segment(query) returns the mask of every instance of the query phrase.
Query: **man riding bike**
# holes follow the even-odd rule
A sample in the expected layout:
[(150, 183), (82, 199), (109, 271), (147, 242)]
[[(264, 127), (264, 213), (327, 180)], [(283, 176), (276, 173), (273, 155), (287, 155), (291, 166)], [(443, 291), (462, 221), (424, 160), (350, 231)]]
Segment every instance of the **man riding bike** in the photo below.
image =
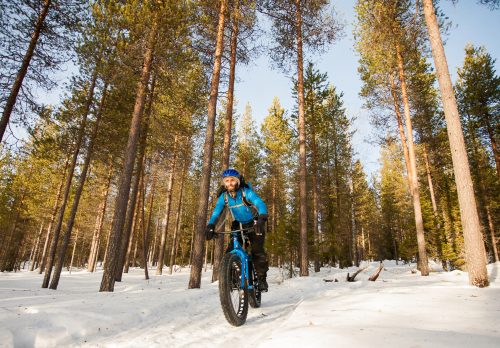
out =
[[(249, 184), (245, 183), (243, 176), (236, 169), (227, 169), (222, 174), (223, 185), (219, 191), (216, 205), (205, 231), (206, 239), (211, 240), (214, 236), (216, 222), (225, 206), (227, 206), (233, 218), (231, 230), (247, 229), (250, 227), (256, 226), (254, 230), (247, 234), (251, 244), (252, 256), (253, 262), (258, 276), (259, 290), (265, 292), (269, 289), (266, 279), (268, 268), (267, 256), (264, 249), (265, 233), (265, 223), (268, 217), (266, 205), (256, 192), (252, 190)], [(231, 241), (225, 253), (232, 251), (233, 246)], [(252, 208), (257, 209), (257, 214), (254, 215)], [(240, 236), (240, 243), (243, 243)]]

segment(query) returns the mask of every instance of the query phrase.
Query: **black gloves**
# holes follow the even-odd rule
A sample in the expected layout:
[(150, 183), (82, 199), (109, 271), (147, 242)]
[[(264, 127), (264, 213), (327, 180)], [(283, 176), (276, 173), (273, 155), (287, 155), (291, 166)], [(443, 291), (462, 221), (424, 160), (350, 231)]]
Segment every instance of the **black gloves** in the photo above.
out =
[(267, 220), (268, 219), (268, 215), (266, 214), (260, 214), (258, 217), (258, 223), (263, 225)]
[(214, 232), (215, 230), (215, 225), (213, 224), (208, 224), (205, 230), (205, 232), (206, 240), (210, 240), (214, 238), (215, 234)]
[(256, 231), (258, 235), (262, 235), (264, 233), (265, 229), (265, 222), (267, 221), (268, 217), (268, 215), (266, 214), (260, 214), (258, 217), (256, 224)]

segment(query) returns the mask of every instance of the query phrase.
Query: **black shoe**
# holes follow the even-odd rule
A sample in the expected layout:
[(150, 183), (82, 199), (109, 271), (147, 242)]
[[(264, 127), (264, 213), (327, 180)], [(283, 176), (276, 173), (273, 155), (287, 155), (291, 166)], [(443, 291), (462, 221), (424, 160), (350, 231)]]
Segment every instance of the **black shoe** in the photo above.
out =
[(266, 280), (266, 277), (260, 277), (258, 281), (258, 285), (259, 291), (263, 292), (267, 292), (268, 290), (268, 284)]

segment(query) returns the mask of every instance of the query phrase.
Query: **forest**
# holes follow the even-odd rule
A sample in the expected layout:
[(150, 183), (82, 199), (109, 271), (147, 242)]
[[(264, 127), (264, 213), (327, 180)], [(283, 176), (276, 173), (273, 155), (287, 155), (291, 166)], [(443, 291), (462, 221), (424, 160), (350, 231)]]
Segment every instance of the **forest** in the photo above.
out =
[[(445, 53), (446, 34), (453, 29), (438, 0), (355, 0), (354, 44), (362, 86), (359, 95), (377, 135), (373, 141), (380, 145), (380, 170), (370, 176), (353, 148), (354, 118), (345, 108), (343, 91), (336, 87), (334, 79), (312, 62), (312, 56), (322, 54), (344, 35), (345, 25), (333, 8), (335, 1), (321, 0), (89, 0), (2, 0), (0, 36), (0, 272), (28, 271), (40, 274), (40, 287), (54, 290), (65, 281), (64, 270), (82, 269), (103, 274), (98, 292), (113, 292), (116, 283), (126, 278), (130, 268), (142, 268), (145, 276), (171, 274), (180, 266), (190, 268), (188, 288), (200, 288), (203, 269), (213, 268), (212, 281), (218, 280), (218, 267), (228, 239), (205, 240), (204, 230), (217, 198), (221, 171), (236, 167), (268, 206), (266, 247), (270, 266), (280, 268), (290, 277), (306, 277), (326, 266), (343, 267), (359, 266), (362, 261), (394, 260), (402, 264), (416, 261), (421, 276), (429, 276), (429, 261), (440, 263), (445, 271), (467, 270), (470, 285), (488, 287), (487, 264), (499, 261), (500, 183), (500, 79), (488, 47), (468, 43), (453, 85)], [(257, 123), (250, 104), (238, 105), (234, 87), (241, 67), (252, 63), (260, 55), (268, 55), (276, 70), (293, 76), (288, 87), (296, 103), (287, 111), (277, 97), (269, 96), (268, 112), (261, 124)], [(58, 85), (58, 74), (71, 63), (75, 67), (58, 104), (40, 102), (38, 91), (50, 91)], [(480, 0), (477, 4), (498, 12), (499, 0)], [(217, 229), (229, 229), (229, 213)]]

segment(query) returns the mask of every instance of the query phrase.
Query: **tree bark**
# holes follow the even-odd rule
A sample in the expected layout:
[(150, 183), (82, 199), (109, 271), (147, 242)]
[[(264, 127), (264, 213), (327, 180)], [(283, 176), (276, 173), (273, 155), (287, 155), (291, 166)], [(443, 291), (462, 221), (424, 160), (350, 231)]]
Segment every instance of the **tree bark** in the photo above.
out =
[(183, 195), (185, 180), (187, 173), (188, 166), (189, 162), (186, 158), (184, 160), (183, 168), (181, 174), (182, 175), (180, 188), (179, 199), (176, 214), (174, 231), (172, 239), (172, 244), (169, 263), (169, 274), (172, 274), (175, 258), (176, 251), (177, 249), (179, 228), (181, 212)]
[(432, 0), (423, 0), (423, 5), (426, 22), (442, 99), (452, 157), (455, 178), (457, 187), (464, 238), (464, 242), (466, 265), (469, 276), (469, 284), (479, 287), (489, 286), (489, 281), (486, 266), (484, 244), (482, 238), (470, 170), (458, 110), (444, 50)]
[(426, 146), (424, 144), (423, 149), (423, 155), (425, 163), (426, 171), (428, 182), (432, 206), (434, 217), (437, 233), (437, 240), (436, 240), (438, 256), (442, 263), (443, 269), (447, 270), (447, 265), (446, 260), (443, 259), (441, 232), (441, 225), (439, 221), (439, 214), (436, 201), (434, 187), (430, 167)]
[(94, 128), (91, 135), (83, 167), (80, 176), (80, 181), (76, 190), (69, 218), (63, 238), (62, 244), (59, 251), (58, 259), (56, 263), (55, 271), (49, 288), (56, 290), (57, 288), (64, 262), (65, 256), (70, 240), (73, 227), (76, 217), (82, 192), (84, 188), (92, 157), (94, 145), (97, 137), (105, 103), (106, 102), (107, 88), (108, 86), (106, 82), (104, 85), (103, 92), (97, 113)]
[(154, 99), (154, 90), (156, 82), (156, 75), (153, 73), (150, 91), (145, 111), (143, 126), (140, 132), (140, 138), (139, 149), (137, 157), (136, 176), (135, 175), (130, 201), (126, 215), (126, 221), (120, 251), (120, 258), (119, 265), (123, 265), (123, 267), (118, 267), (115, 281), (121, 281), (124, 268), (126, 268), (126, 273), (128, 273), (128, 263), (125, 263), (125, 259), (127, 255), (132, 225), (132, 221), (136, 205), (136, 201), (139, 188), (139, 183), (141, 174), (143, 171), (145, 151), (147, 143), (147, 137), (149, 130), (150, 119), (152, 111), (152, 107)]
[(153, 24), (148, 37), (144, 53), (142, 70), (140, 80), (137, 85), (136, 99), (128, 139), (118, 192), (115, 205), (115, 209), (110, 237), (107, 249), (107, 259), (104, 268), (103, 278), (101, 282), (100, 291), (114, 291), (115, 276), (118, 267), (121, 267), (120, 260), (120, 245), (129, 197), (132, 175), (138, 142), (140, 134), (141, 122), (144, 107), (147, 85), (150, 79), (153, 57), (154, 48), (157, 34), (157, 24), (155, 19), (153, 19)]
[(203, 153), (203, 160), (198, 207), (196, 215), (196, 227), (193, 238), (192, 265), (188, 287), (189, 289), (196, 288), (200, 288), (201, 282), (201, 274), (203, 263), (203, 256), (204, 232), (207, 216), (207, 208), (209, 193), (213, 152), (215, 121), (218, 91), (220, 75), (223, 46), (225, 16), (227, 0), (221, 0), (220, 5), (215, 56), (211, 82), (210, 95), (208, 106), (208, 116), (205, 141)]
[(51, 0), (45, 0), (41, 11), (39, 15), (28, 47), (23, 59), (22, 63), (8, 97), (4, 108), (0, 122), (0, 143), (3, 139), (3, 137), (8, 124), (16, 102), (18, 95), (23, 83), (23, 81), (26, 75), (32, 58), (39, 38), (44, 25), (45, 19), (48, 13), (51, 4)]
[(426, 251), (425, 236), (421, 206), (416, 161), (413, 138), (413, 132), (406, 83), (403, 62), (403, 58), (401, 53), (399, 44), (397, 44), (396, 49), (400, 82), (404, 108), (405, 120), (407, 135), (408, 154), (409, 156), (412, 180), (411, 188), (417, 236), (417, 242), (419, 258), (418, 257), (419, 269), (422, 276), (428, 276), (429, 274), (428, 260)]
[(393, 98), (393, 103), (397, 121), (399, 133), (403, 151), (407, 171), (408, 179), (410, 190), (410, 192), (413, 192), (413, 188), (412, 179), (413, 178), (408, 151), (407, 142), (403, 123), (400, 109), (399, 100), (396, 89), (393, 75), (390, 78), (391, 89), (391, 93)]
[(88, 261), (87, 270), (90, 272), (94, 272), (97, 259), (98, 255), (99, 242), (106, 210), (109, 192), (112, 176), (112, 161), (109, 167), (107, 181), (105, 188), (102, 194), (102, 200), (99, 208), (99, 212), (96, 220)]
[(491, 124), (489, 121), (489, 115), (484, 116), (484, 121), (487, 131), (488, 135), (490, 139), (492, 150), (494, 156), (497, 175), (500, 179), (500, 153), (497, 147), (497, 145), (495, 137), (495, 133)]
[(489, 206), (486, 206), (486, 211), (488, 222), (490, 232), (490, 236), (492, 244), (492, 248), (494, 259), (495, 263), (496, 262), (500, 261), (497, 247), (497, 243), (495, 235), (495, 229), (492, 216), (491, 211)]
[(43, 233), (43, 226), (45, 222), (46, 221), (43, 221), (40, 226), (40, 229), (38, 233), (37, 234), (33, 248), (32, 254), (30, 258), (30, 266), (29, 271), (34, 271), (35, 267), (35, 264), (37, 259), (37, 255), (39, 251), (39, 247), (42, 231)]
[[(140, 210), (135, 208), (134, 209), (134, 217), (133, 217), (127, 244), (126, 246), (125, 255), (122, 263), (122, 267), (118, 267), (117, 272), (121, 272), (122, 269), (124, 273), (128, 273), (130, 265), (130, 260), (132, 253), (134, 242), (137, 238), (137, 234), (136, 230), (138, 225), (140, 226)], [(140, 207), (141, 197), (139, 193), (133, 203), (135, 207)], [(121, 281), (121, 277), (114, 279), (117, 281)], [(140, 177), (140, 182), (142, 179)]]
[(166, 252), (168, 232), (168, 228), (170, 220), (170, 216), (172, 196), (173, 187), (174, 183), (176, 166), (178, 149), (177, 151), (178, 143), (178, 135), (176, 135), (174, 141), (173, 155), (172, 166), (170, 174), (167, 185), (167, 192), (165, 210), (165, 224), (163, 232), (161, 238), (158, 259), (156, 275), (161, 275), (162, 273)]
[(313, 219), (314, 241), (314, 272), (320, 272), (320, 262), (319, 239), (319, 228), (318, 215), (319, 199), (317, 177), (318, 173), (317, 162), (317, 156), (316, 135), (313, 129), (313, 133), (311, 134), (312, 166), (312, 183), (313, 205)]
[[(144, 229), (143, 238), (143, 245), (144, 243), (143, 252), (143, 261), (145, 269), (145, 280), (149, 279), (148, 264), (148, 259), (149, 239), (151, 227), (152, 218), (153, 210), (153, 205), (156, 187), (156, 181), (157, 179), (155, 171), (152, 174), (153, 179), (150, 192), (149, 203), (149, 211), (147, 224)], [(145, 198), (145, 191), (143, 194)]]
[[(239, 24), (239, 0), (234, 0), (234, 5), (232, 20), (232, 25), (230, 51), (230, 63), (229, 82), (227, 96), (227, 103), (225, 119), (222, 167), (222, 170), (229, 168), (230, 150), (230, 145), (232, 129), (233, 104), (234, 100), (234, 93), (235, 71), (237, 56), (236, 57), (238, 40)], [(214, 241), (215, 246), (214, 251), (214, 260), (212, 278), (212, 282), (217, 281), (219, 276), (219, 265), (224, 253), (224, 238), (216, 238)]]
[(77, 244), (78, 240), (79, 233), (79, 229), (77, 227), (76, 232), (75, 239), (74, 243), (73, 248), (71, 259), (69, 267), (69, 273), (71, 274), (74, 258)]
[(303, 62), (302, 20), (301, 7), (301, 0), (295, 0), (296, 16), (297, 64), (297, 76), (298, 113), (299, 147), (299, 186), (300, 208), (300, 276), (309, 276), (308, 261), (307, 214), (306, 169), (306, 140), (305, 123), (304, 100)]
[(48, 263), (45, 272), (42, 288), (48, 288), (53, 266), (55, 262), (56, 251), (59, 240), (59, 236), (61, 231), (66, 207), (71, 189), (71, 185), (77, 160), (83, 140), (84, 135), (87, 122), (87, 118), (94, 98), (94, 93), (97, 77), (97, 65), (96, 64), (90, 84), (88, 96), (85, 104), (85, 108), (80, 125), (70, 165), (69, 171), (67, 175), (61, 208), (60, 208), (57, 220), (57, 224), (53, 235), (50, 250), (48, 257)]
[(59, 187), (56, 196), (52, 210), (51, 217), (47, 229), (46, 236), (42, 253), (40, 260), (39, 274), (45, 271), (45, 267), (47, 256), (47, 251), (48, 247), (51, 237), (52, 226), (55, 220), (57, 214), (59, 202), (60, 201), (62, 189), (65, 182), (66, 176), (66, 172), (69, 164), (70, 156), (68, 156), (65, 163), (63, 173)]

